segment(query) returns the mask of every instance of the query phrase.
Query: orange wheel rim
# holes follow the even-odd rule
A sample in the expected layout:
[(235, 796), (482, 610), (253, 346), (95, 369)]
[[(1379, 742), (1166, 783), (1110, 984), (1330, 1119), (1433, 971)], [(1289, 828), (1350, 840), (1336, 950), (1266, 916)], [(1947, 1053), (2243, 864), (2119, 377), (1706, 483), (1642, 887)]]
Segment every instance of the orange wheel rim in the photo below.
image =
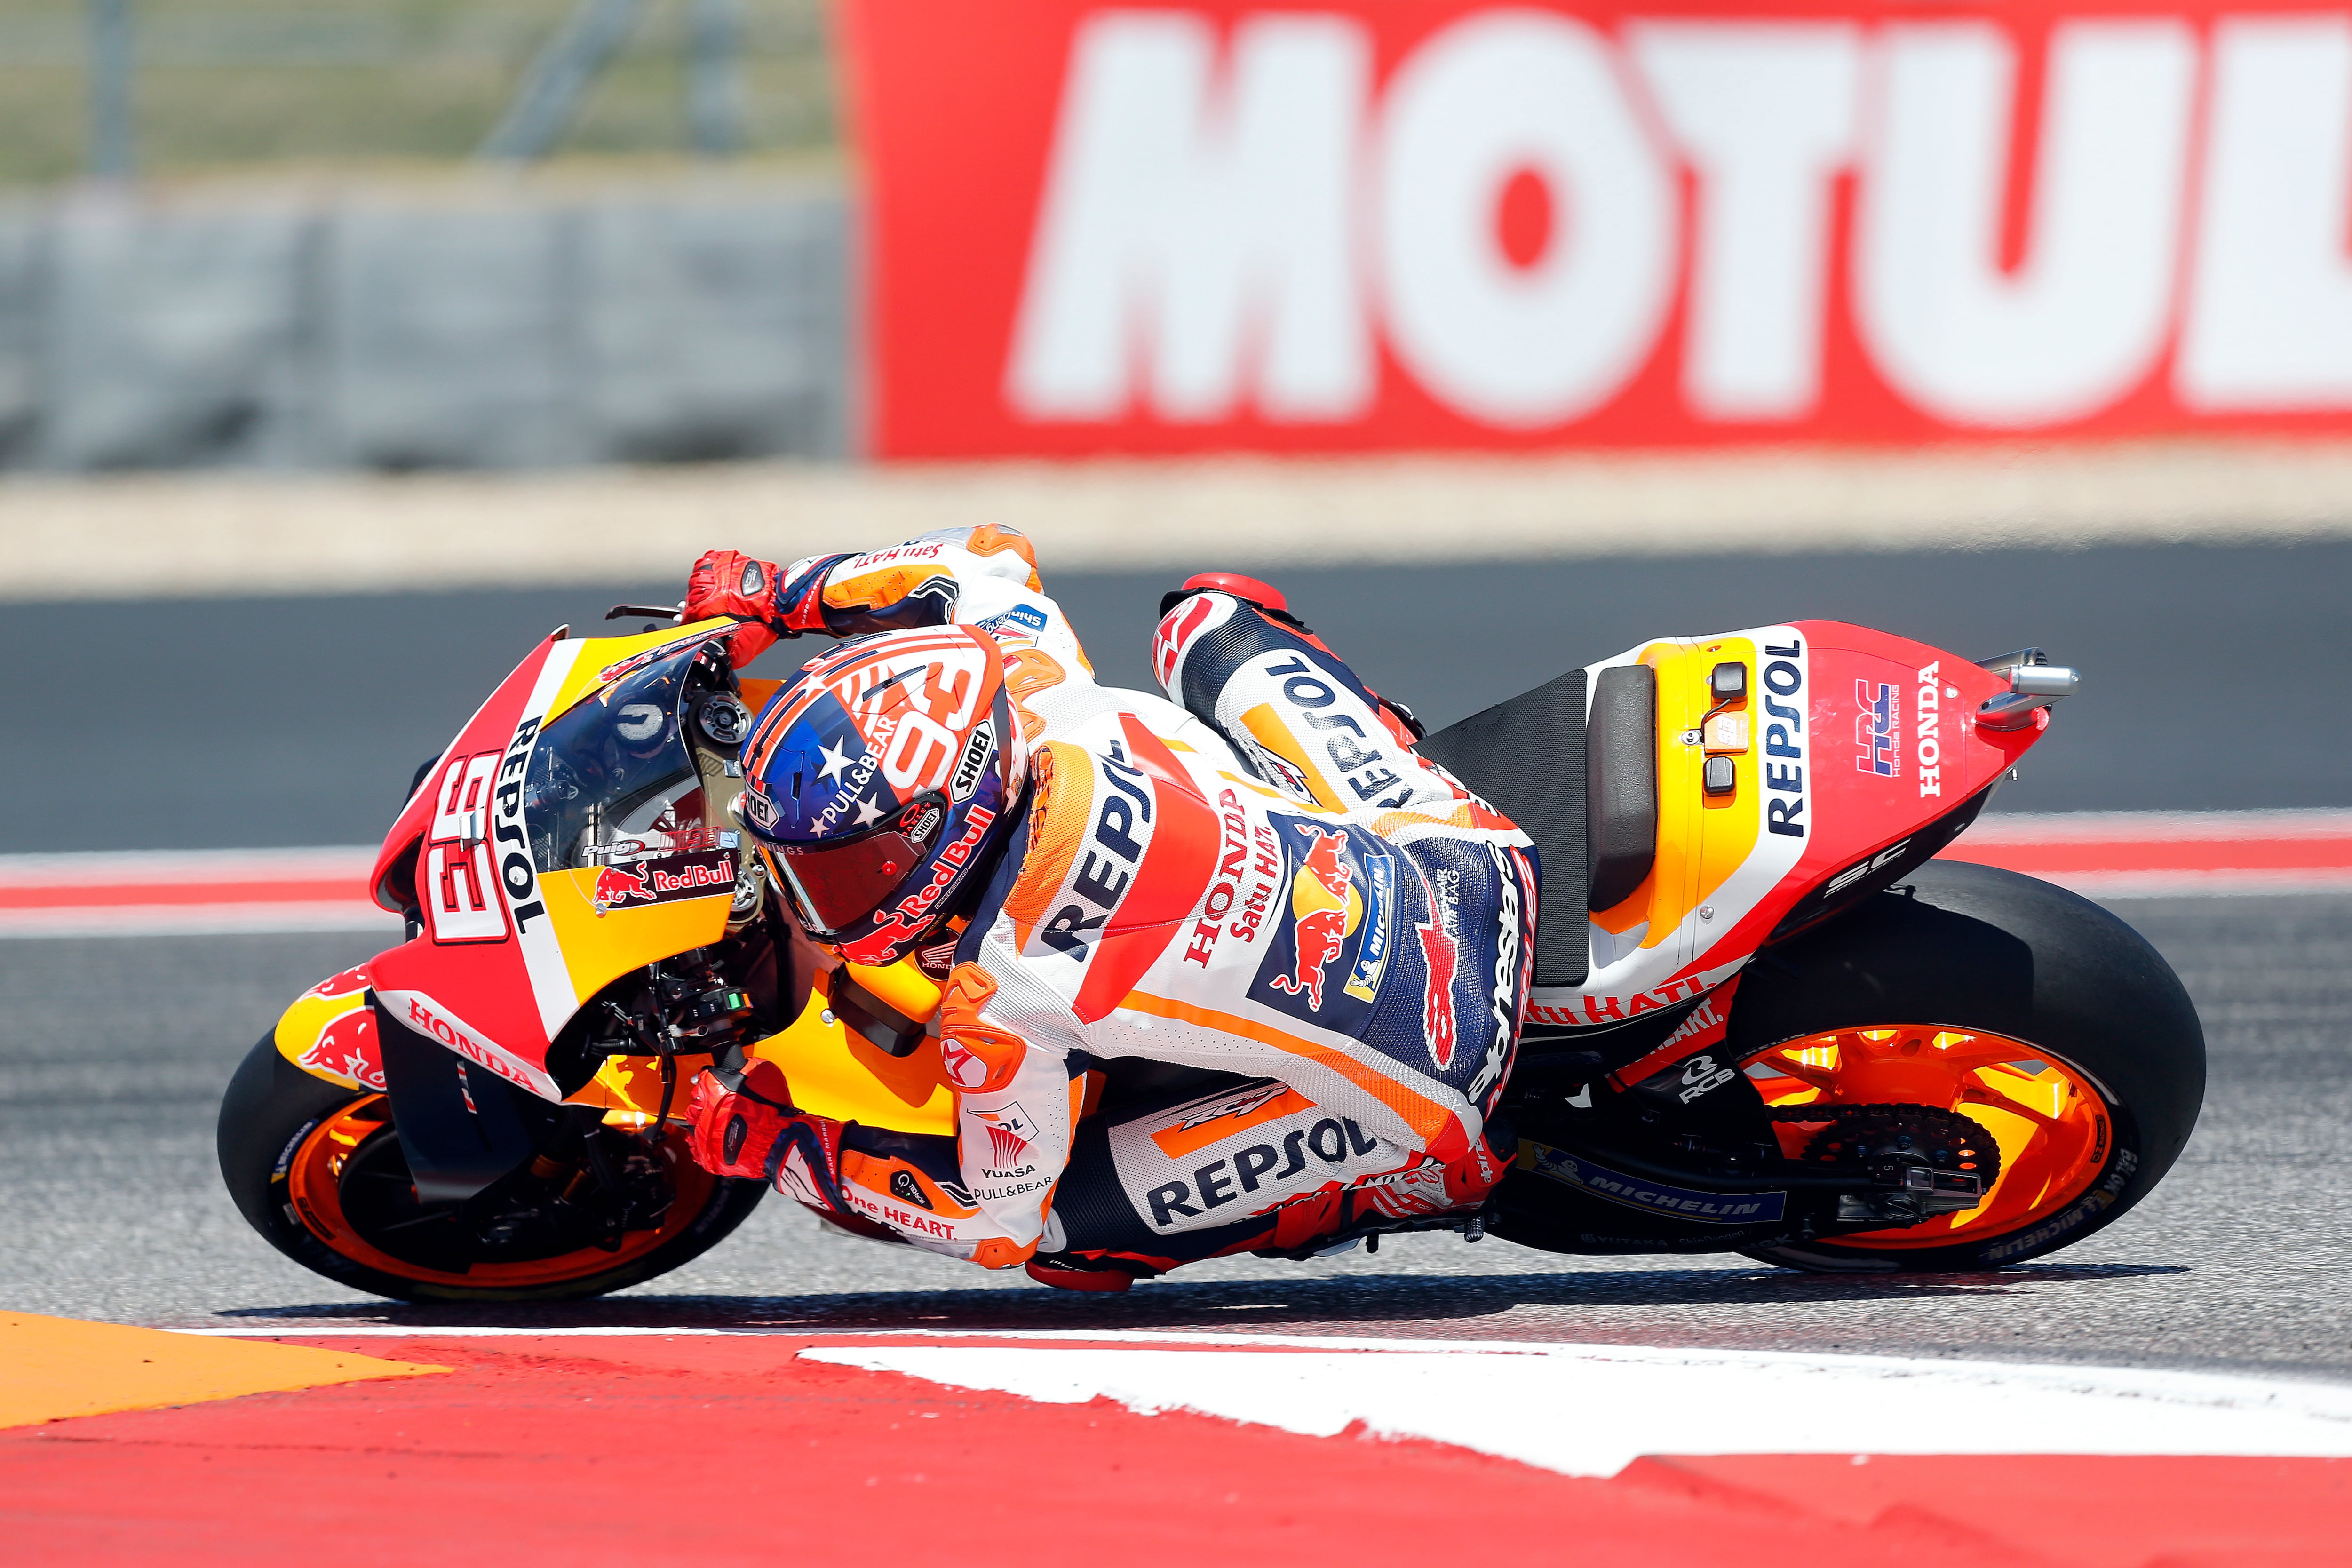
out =
[[(2114, 1139), (2105, 1101), (2092, 1079), (2042, 1047), (2000, 1035), (1927, 1025), (1900, 1025), (1843, 1029), (1785, 1042), (1754, 1057), (1746, 1068), (1769, 1106), (1784, 1107), (1906, 1103), (1929, 1106), (1967, 1116), (1990, 1134), (2001, 1154), (1999, 1178), (1979, 1206), (1906, 1227), (1824, 1237), (1816, 1246), (1856, 1245), (1873, 1249), (1936, 1247), (2007, 1234), (2055, 1213), (2090, 1188), (2107, 1161)], [(1785, 1153), (1793, 1158), (1824, 1124), (1776, 1122)]]
[(613, 1269), (652, 1252), (689, 1226), (704, 1208), (717, 1181), (686, 1157), (677, 1135), (666, 1139), (660, 1151), (674, 1194), (659, 1228), (626, 1232), (615, 1251), (591, 1246), (535, 1259), (478, 1263), (462, 1272), (437, 1269), (386, 1253), (363, 1237), (345, 1213), (340, 1184), (345, 1163), (361, 1144), (391, 1121), (385, 1095), (358, 1099), (313, 1128), (295, 1152), (288, 1172), (289, 1197), (309, 1230), (340, 1255), (385, 1274), (417, 1282), (475, 1290), (520, 1289), (564, 1283)]

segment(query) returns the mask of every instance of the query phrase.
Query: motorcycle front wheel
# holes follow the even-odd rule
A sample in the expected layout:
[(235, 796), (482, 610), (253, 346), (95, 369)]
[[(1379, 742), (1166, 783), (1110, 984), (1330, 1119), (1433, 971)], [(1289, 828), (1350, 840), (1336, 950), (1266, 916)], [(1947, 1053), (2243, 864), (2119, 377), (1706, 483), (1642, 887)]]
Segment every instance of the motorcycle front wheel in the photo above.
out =
[[(583, 1150), (568, 1161), (535, 1159), (530, 1180), (495, 1184), (483, 1203), (428, 1208), (419, 1205), (386, 1095), (323, 1081), (291, 1065), (266, 1035), (239, 1067), (224, 1098), (216, 1140), (224, 1181), (240, 1213), (273, 1247), (318, 1274), (362, 1291), (404, 1300), (509, 1302), (573, 1300), (617, 1290), (675, 1269), (717, 1243), (740, 1225), (764, 1194), (763, 1184), (712, 1177), (692, 1163), (675, 1128), (658, 1143), (642, 1134), (602, 1133), (593, 1158)], [(597, 1184), (628, 1182), (638, 1201), (633, 1215), (596, 1205)]]
[(1932, 860), (1900, 884), (1824, 926), (1768, 952), (1743, 979), (1727, 1041), (1780, 1120), (1803, 1124), (1810, 1106), (1872, 1105), (1922, 1106), (1970, 1118), (1999, 1145), (1999, 1175), (1979, 1206), (1905, 1228), (1851, 1233), (1748, 1253), (1763, 1262), (1818, 1272), (1979, 1270), (2020, 1263), (2077, 1243), (2130, 1211), (2168, 1171), (2189, 1138), (2201, 1105), (2205, 1071), (2202, 1027), (2179, 977), (2146, 941), (2109, 910), (2047, 883), (1993, 868)]

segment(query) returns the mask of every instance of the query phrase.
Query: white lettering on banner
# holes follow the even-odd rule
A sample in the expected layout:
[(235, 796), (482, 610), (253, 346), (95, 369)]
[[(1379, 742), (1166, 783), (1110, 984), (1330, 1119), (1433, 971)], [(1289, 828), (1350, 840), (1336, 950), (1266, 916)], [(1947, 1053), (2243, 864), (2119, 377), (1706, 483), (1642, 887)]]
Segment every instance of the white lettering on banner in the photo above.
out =
[[(1650, 353), (1671, 303), (1676, 264), (1678, 201), (1672, 173), (1624, 94), (1608, 43), (1585, 23), (1533, 10), (1476, 15), (1441, 32), (1407, 58), (1389, 89), (1381, 131), (1377, 225), (1388, 322), (1396, 351), (1427, 388), (1464, 415), (1502, 428), (1553, 426), (1596, 409), (1624, 387)], [(1506, 182), (1524, 170), (1543, 179), (1558, 216), (1545, 248), (1527, 268), (1515, 267), (1497, 244), (1494, 206)]]
[(2187, 315), (2175, 377), (2177, 394), (2191, 407), (2211, 412), (2311, 410), (2352, 407), (2352, 259), (2345, 247), (2352, 224), (2352, 21), (2340, 15), (2225, 18), (2215, 26), (2203, 198)]
[(1710, 420), (1786, 420), (1806, 416), (1820, 399), (1832, 181), (1852, 160), (1858, 119), (1861, 49), (1858, 29), (1843, 24), (1643, 24), (1629, 27), (1628, 46), (1664, 119), (1698, 175), (1683, 390), (1692, 413)]
[(1891, 26), (1882, 37), (1882, 112), (1861, 189), (1856, 231), (1854, 316), (1881, 374), (1927, 412), (1958, 425), (2022, 427), (2087, 416), (2125, 395), (2146, 375), (2163, 351), (2170, 315), (2197, 60), (2194, 36), (2179, 22), (2063, 22), (2052, 30), (2025, 259), (2013, 275), (2003, 272), (1999, 255), (2016, 52), (2005, 32), (1983, 22)]
[(1150, 345), (1145, 388), (1154, 413), (1174, 421), (1210, 421), (1234, 416), (1253, 372), (1255, 403), (1269, 418), (1307, 421), (1352, 418), (1371, 404), (1376, 372), (1351, 250), (1354, 151), (1370, 73), (1370, 46), (1360, 26), (1337, 16), (1252, 17), (1235, 27), (1224, 81), (1215, 80), (1216, 36), (1205, 18), (1184, 12), (1107, 11), (1084, 22), (1075, 42), (1004, 390), (1012, 406), (1031, 419), (1114, 419), (1129, 409), (1137, 345)]
[[(1472, 9), (1374, 64), (1378, 14), (1095, 8), (1075, 27), (1010, 343), (995, 385), (1013, 418), (1032, 424), (1152, 420), (1253, 444), (1227, 423), (1381, 427), (1407, 441), (1421, 416), (1389, 403), (1381, 378), (1400, 375), (1453, 419), (1502, 431), (1552, 431), (1612, 405), (1668, 342), (1679, 345), (1680, 410), (1630, 411), (1633, 424), (1850, 422), (1884, 394), (1823, 389), (1832, 321), (1849, 317), (1876, 382), (1941, 426), (1988, 430), (2352, 408), (2352, 17), (2340, 12), (2223, 15), (2210, 21), (2210, 102), (2200, 120), (2200, 22), (2179, 16), (2055, 17), (2040, 73), (2021, 66), (2036, 18), (1622, 19), (1616, 33), (1554, 9)], [(1845, 282), (1833, 283), (1837, 182), (1856, 189)], [(1504, 210), (1529, 187), (1551, 216), (1534, 241)], [(2168, 404), (2116, 407), (2161, 367), (2175, 346)], [(921, 731), (900, 740), (903, 767), (930, 762)], [(2026, 79), (2040, 100), (2021, 116), (2012, 103)], [(2032, 145), (2011, 149), (2012, 125), (2033, 125)], [(1687, 243), (1678, 181), (1693, 183)], [(2022, 255), (2002, 255), (2014, 220)]]

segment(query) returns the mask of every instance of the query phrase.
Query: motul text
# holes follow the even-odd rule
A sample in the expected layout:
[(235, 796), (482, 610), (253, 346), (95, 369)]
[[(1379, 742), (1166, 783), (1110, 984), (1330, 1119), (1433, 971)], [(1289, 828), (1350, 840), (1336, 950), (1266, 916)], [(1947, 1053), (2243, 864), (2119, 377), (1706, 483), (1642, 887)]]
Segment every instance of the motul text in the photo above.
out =
[(2242, 14), (2195, 2), (2137, 9), (1795, 4), (1736, 18), (1606, 5), (1492, 6), (1421, 0), (1276, 10), (1226, 3), (1150, 7), (1049, 0), (1008, 10), (857, 1), (849, 9), (872, 216), (877, 447), (887, 455), (1680, 442), (1769, 437), (1903, 439), (1962, 433), (2134, 434), (2206, 427), (2344, 427), (2352, 407), (2352, 13), (2284, 4)]

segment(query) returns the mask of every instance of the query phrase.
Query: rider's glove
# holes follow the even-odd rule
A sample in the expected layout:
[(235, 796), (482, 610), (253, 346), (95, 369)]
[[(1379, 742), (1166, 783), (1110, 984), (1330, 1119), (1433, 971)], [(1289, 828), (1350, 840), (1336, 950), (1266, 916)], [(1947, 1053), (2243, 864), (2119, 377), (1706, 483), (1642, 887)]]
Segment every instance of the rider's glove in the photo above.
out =
[(730, 616), (748, 624), (730, 639), (730, 658), (738, 667), (747, 664), (782, 637), (826, 630), (821, 593), (827, 572), (848, 555), (841, 553), (806, 558), (785, 569), (734, 551), (706, 552), (692, 567), (682, 610), (685, 622)]
[(689, 1152), (699, 1166), (716, 1175), (767, 1179), (772, 1175), (780, 1141), (793, 1117), (788, 1083), (782, 1070), (770, 1061), (755, 1060), (741, 1073), (706, 1068), (694, 1079), (686, 1111), (692, 1125), (688, 1142)]

